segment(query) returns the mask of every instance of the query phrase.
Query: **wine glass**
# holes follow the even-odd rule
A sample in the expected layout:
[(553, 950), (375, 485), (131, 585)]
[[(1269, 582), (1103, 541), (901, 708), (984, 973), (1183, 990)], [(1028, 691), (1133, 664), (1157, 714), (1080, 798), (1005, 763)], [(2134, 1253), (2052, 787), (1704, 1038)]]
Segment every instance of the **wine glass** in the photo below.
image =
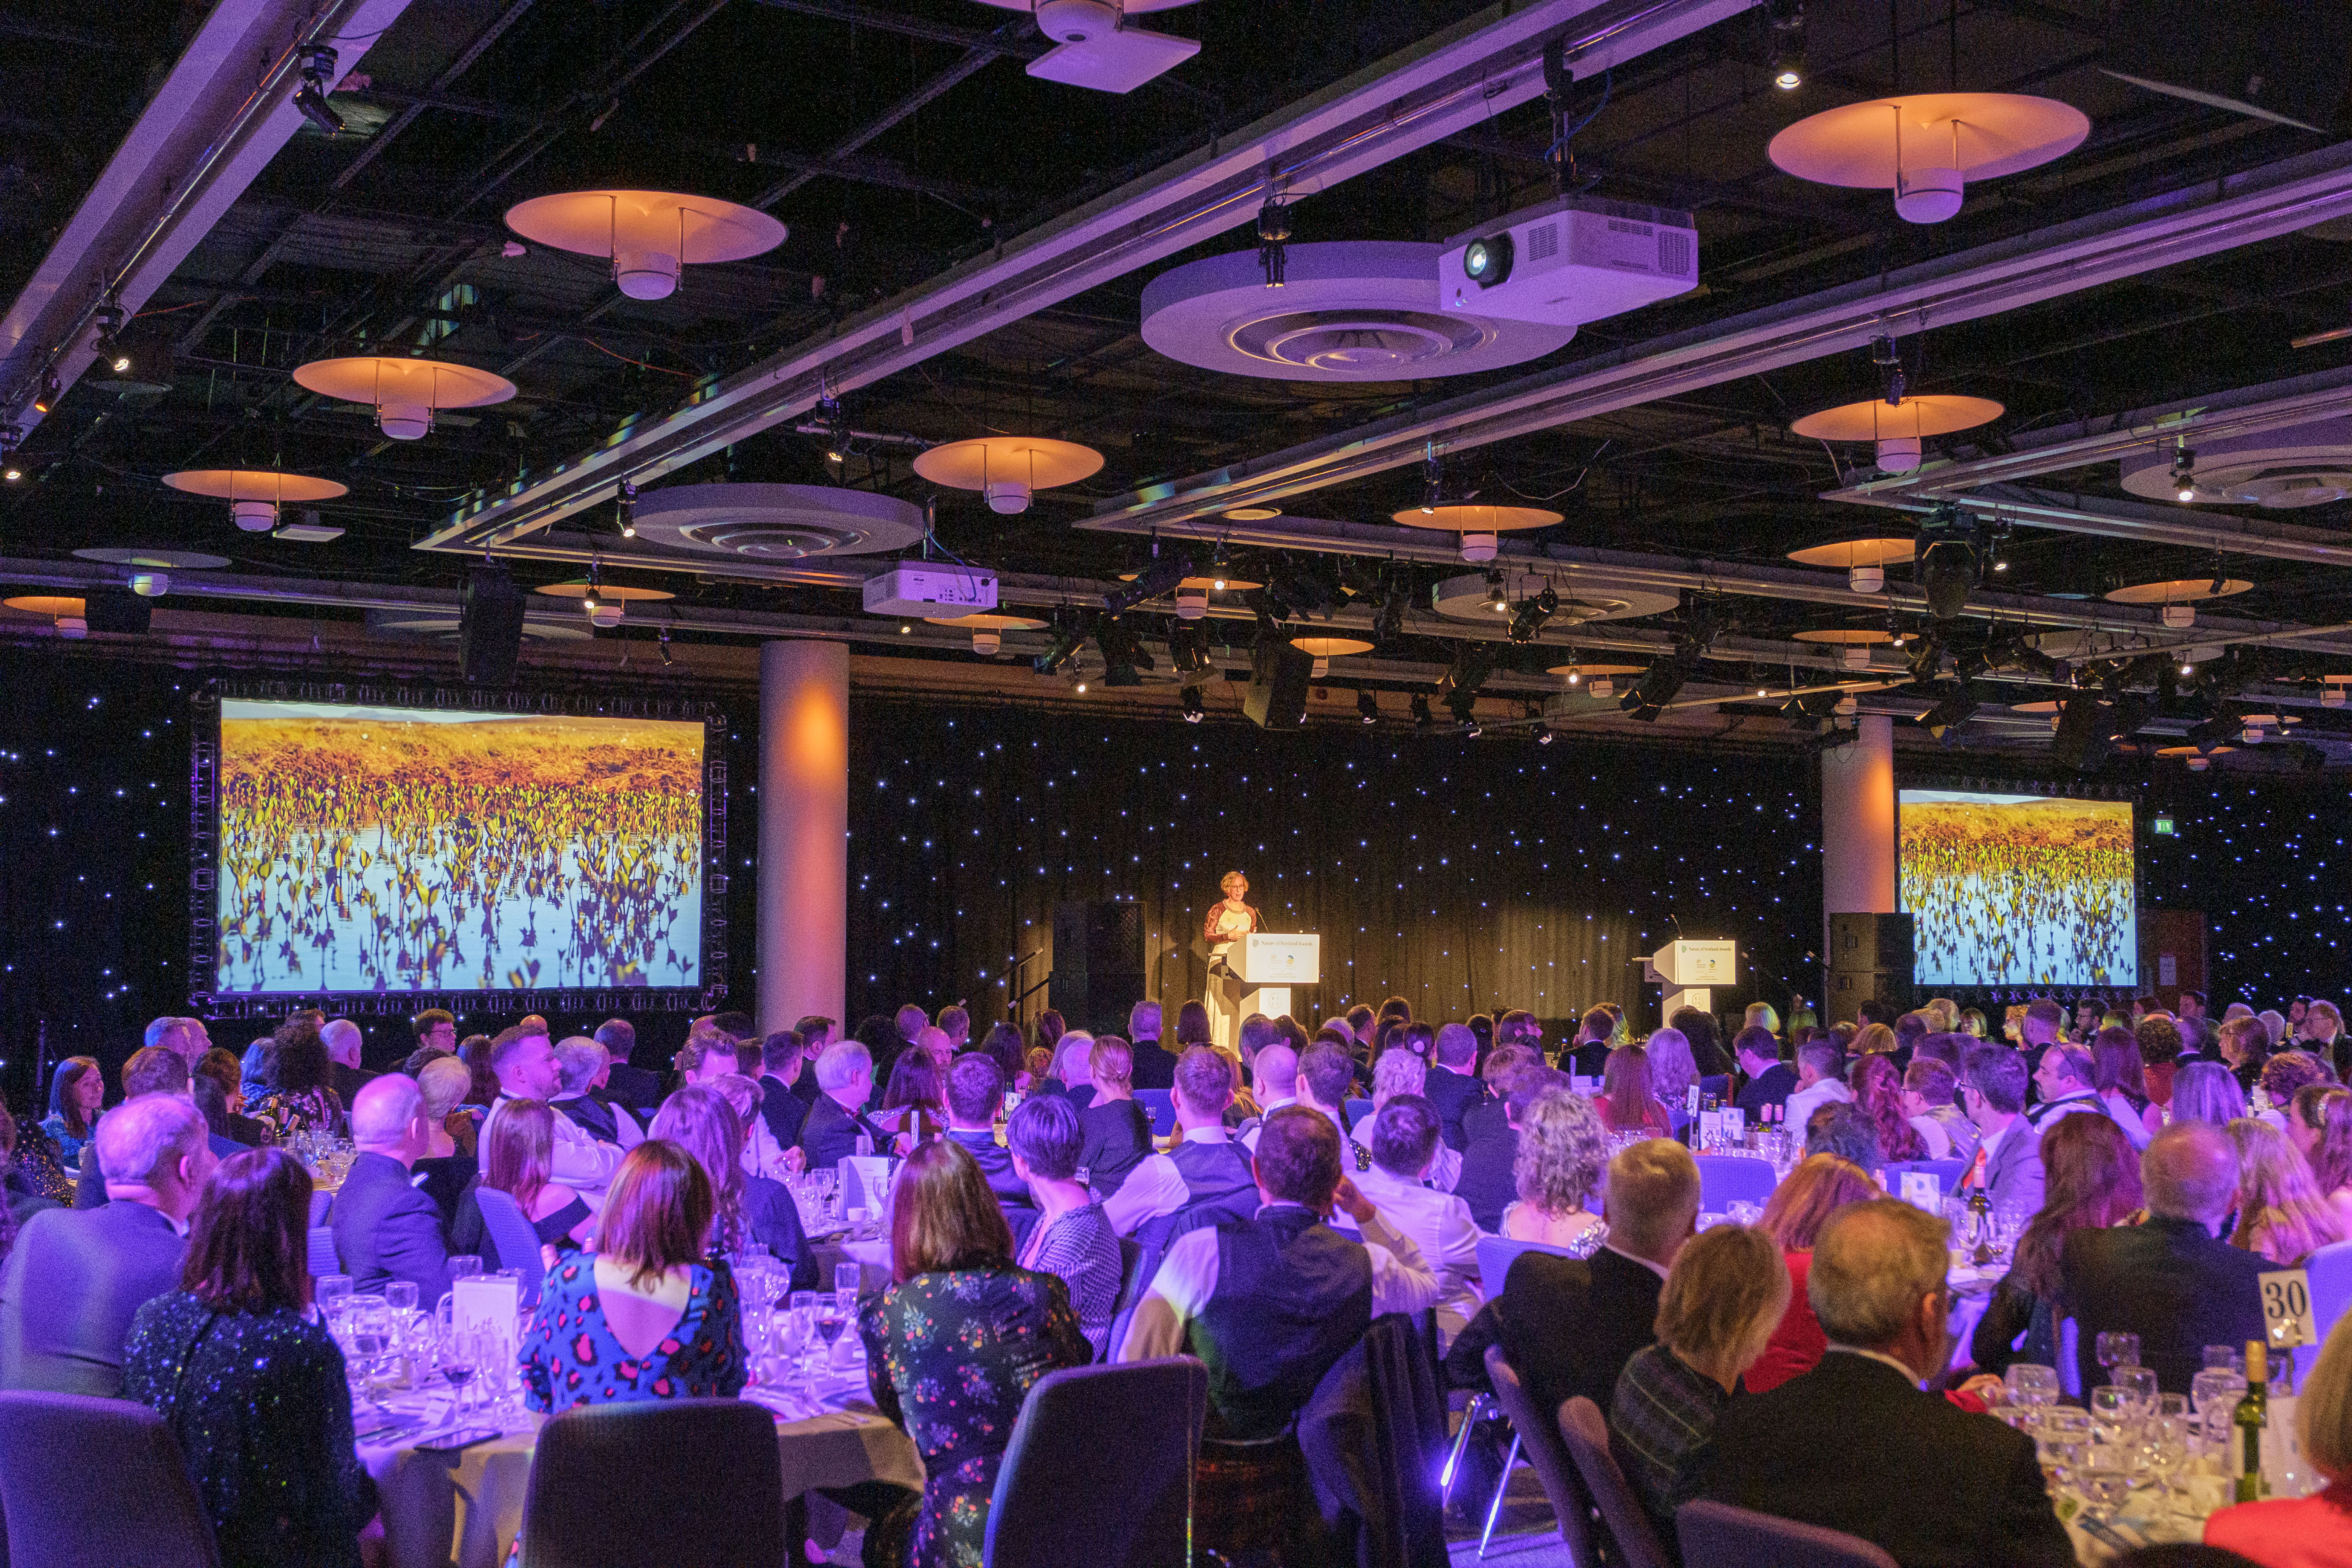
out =
[(318, 1277), (313, 1282), (313, 1299), (321, 1321), (331, 1332), (340, 1336), (343, 1318), (353, 1292), (353, 1279), (346, 1274), (336, 1273)]
[(439, 1370), (457, 1395), (452, 1416), (461, 1418), (468, 1407), (467, 1387), (474, 1380), (480, 1365), (481, 1338), (478, 1331), (468, 1327), (458, 1327), (441, 1338), (439, 1354)]
[(2139, 1337), (2136, 1334), (2119, 1331), (2102, 1331), (2095, 1336), (2095, 1352), (2096, 1362), (2103, 1368), (2111, 1370), (2117, 1365), (2136, 1365), (2139, 1363), (2140, 1347)]
[(845, 1295), (853, 1309), (861, 1283), (862, 1277), (861, 1267), (856, 1260), (845, 1260), (836, 1264), (834, 1272), (834, 1287), (837, 1294)]
[(2132, 1389), (2110, 1384), (2091, 1390), (2089, 1404), (2093, 1423), (2093, 1442), (2097, 1445), (2121, 1447), (2136, 1441), (2137, 1422), (2137, 1395)]
[(374, 1386), (380, 1376), (383, 1361), (393, 1347), (393, 1328), (389, 1307), (381, 1294), (352, 1295), (345, 1317), (349, 1370), (353, 1375), (353, 1386), (371, 1405), (375, 1404)]
[(2061, 1392), (2059, 1374), (2053, 1367), (2017, 1362), (2009, 1367), (2003, 1377), (2011, 1402), (2030, 1409), (2055, 1405)]
[(836, 1295), (820, 1299), (816, 1309), (815, 1330), (824, 1346), (823, 1358), (826, 1370), (831, 1371), (833, 1347), (840, 1338), (847, 1321)]
[(2130, 1493), (2133, 1479), (2128, 1452), (2121, 1446), (2095, 1442), (2084, 1449), (2083, 1461), (2074, 1477), (2074, 1489), (2109, 1519)]
[(2135, 1419), (2144, 1420), (2157, 1413), (2159, 1391), (2154, 1369), (2134, 1364), (2122, 1364), (2111, 1370), (2111, 1385), (2129, 1392), (2133, 1398)]
[(483, 1273), (482, 1258), (478, 1255), (455, 1255), (448, 1259), (448, 1276), (453, 1284), (459, 1279), (478, 1277)]

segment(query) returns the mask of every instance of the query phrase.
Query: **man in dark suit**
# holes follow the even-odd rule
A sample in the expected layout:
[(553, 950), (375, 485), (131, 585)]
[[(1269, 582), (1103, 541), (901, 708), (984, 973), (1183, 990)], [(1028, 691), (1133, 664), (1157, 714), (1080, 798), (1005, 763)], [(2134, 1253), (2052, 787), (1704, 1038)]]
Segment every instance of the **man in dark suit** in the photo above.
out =
[(155, 1093), (128, 1101), (103, 1118), (93, 1139), (109, 1201), (89, 1213), (50, 1208), (31, 1215), (11, 1249), (0, 1283), (0, 1388), (119, 1397), (125, 1343), (135, 1311), (150, 1299), (179, 1289), (185, 1226), (215, 1163), (202, 1115), (188, 1099)]
[(356, 1292), (378, 1291), (390, 1279), (415, 1283), (421, 1303), (434, 1303), (449, 1289), (447, 1255), (438, 1210), (433, 1199), (412, 1184), (411, 1168), (430, 1146), (429, 1125), (416, 1083), (404, 1075), (385, 1075), (363, 1086), (352, 1109), (352, 1136), (358, 1151), (331, 1206), (330, 1219), (342, 1271), (352, 1277)]
[(1015, 1172), (1010, 1149), (996, 1142), (993, 1126), (1005, 1097), (1002, 1072), (992, 1058), (973, 1051), (955, 1058), (945, 1076), (946, 1139), (964, 1148), (976, 1161), (1019, 1243), (1038, 1216), (1028, 1182)]
[(1688, 1149), (1667, 1140), (1652, 1140), (1624, 1150), (1608, 1165), (1606, 1211), (1609, 1240), (1587, 1260), (1529, 1250), (1513, 1261), (1496, 1305), (1500, 1342), (1539, 1410), (1555, 1410), (1570, 1396), (1582, 1395), (1607, 1411), (1620, 1373), (1635, 1352), (1654, 1342), (1654, 1322), (1664, 1282), (1675, 1257), (1694, 1232), (1700, 1202), (1700, 1173)]
[[(148, 1046), (132, 1054), (123, 1068), (121, 1078), (126, 1101), (160, 1093), (193, 1102), (192, 1080), (184, 1058), (170, 1048)], [(110, 1202), (99, 1161), (95, 1139), (85, 1142), (79, 1154), (73, 1208), (96, 1211)], [(207, 1131), (207, 1144), (216, 1162), (232, 1157), (249, 1147), (226, 1136)]]
[(803, 1038), (796, 1031), (780, 1030), (766, 1035), (754, 1056), (746, 1065), (751, 1067), (762, 1095), (756, 1109), (780, 1150), (796, 1146), (813, 1101), (798, 1092), (801, 1079), (814, 1079), (813, 1064), (806, 1059)]
[(1436, 1033), (1433, 1046), (1436, 1060), (1428, 1070), (1423, 1092), (1439, 1113), (1442, 1139), (1458, 1152), (1468, 1148), (1464, 1119), (1467, 1112), (1486, 1100), (1486, 1087), (1475, 1073), (1476, 1038), (1465, 1025), (1449, 1023)]
[(2266, 1333), (2257, 1276), (2273, 1266), (2258, 1255), (2217, 1239), (2221, 1226), (2237, 1202), (2241, 1169), (2231, 1137), (2210, 1123), (2175, 1121), (2157, 1134), (2140, 1159), (2147, 1218), (2142, 1226), (2077, 1231), (2068, 1236), (2061, 1254), (2058, 1310), (2077, 1323), (2079, 1385), (2086, 1392), (2103, 1381), (2095, 1356), (2098, 1333), (2121, 1331), (2140, 1336), (2139, 1363), (2154, 1370), (2162, 1392), (2188, 1394), (2207, 1344), (2240, 1346)]
[(815, 1064), (820, 1094), (803, 1125), (800, 1142), (809, 1171), (836, 1167), (841, 1159), (857, 1153), (859, 1138), (867, 1139), (866, 1152), (885, 1152), (890, 1146), (890, 1134), (866, 1119), (863, 1110), (872, 1093), (875, 1071), (871, 1055), (861, 1042), (850, 1038), (831, 1044)]
[(1766, 1105), (1785, 1106), (1789, 1095), (1799, 1086), (1795, 1069), (1780, 1059), (1778, 1039), (1770, 1031), (1760, 1026), (1744, 1027), (1733, 1040), (1737, 1062), (1747, 1081), (1734, 1101), (1750, 1123), (1759, 1121)]
[(646, 1121), (664, 1096), (660, 1075), (629, 1065), (635, 1042), (635, 1026), (626, 1020), (612, 1018), (600, 1025), (593, 1037), (612, 1058), (604, 1095), (609, 1101), (629, 1110), (640, 1123)]
[[(1466, 1110), (1464, 1117), (1465, 1147), (1462, 1168), (1453, 1190), (1468, 1206), (1482, 1230), (1498, 1231), (1502, 1211), (1516, 1198), (1515, 1166), (1518, 1134), (1509, 1098), (1526, 1074), (1549, 1072), (1536, 1055), (1522, 1046), (1497, 1048), (1486, 1060), (1484, 1078), (1490, 1098)], [(1552, 1079), (1565, 1088), (1569, 1076), (1560, 1072)]]
[(1137, 1003), (1130, 1010), (1129, 1040), (1132, 1069), (1129, 1088), (1164, 1089), (1172, 1087), (1177, 1057), (1160, 1045), (1163, 1013), (1159, 1002), (1145, 1001)]
[(1808, 1299), (1828, 1336), (1830, 1350), (1813, 1370), (1764, 1394), (1730, 1401), (1718, 1416), (1712, 1438), (1690, 1455), (1676, 1489), (1677, 1500), (1706, 1499), (1859, 1536), (1880, 1546), (1906, 1568), (2074, 1568), (2074, 1553), (2051, 1504), (2032, 1438), (1989, 1415), (1965, 1411), (1918, 1385), (1942, 1372), (1948, 1359), (1947, 1224), (1899, 1201), (1885, 1199), (1848, 1206), (1833, 1216), (1817, 1239), (1809, 1274)]
[(1563, 1055), (1562, 1068), (1579, 1077), (1595, 1079), (1601, 1078), (1611, 1048), (1618, 1018), (1605, 1007), (1596, 1006), (1586, 1012), (1580, 1021), (1578, 1038)]
[(814, 1069), (816, 1059), (832, 1039), (836, 1021), (822, 1016), (810, 1015), (801, 1017), (792, 1030), (802, 1041), (803, 1059), (801, 1069), (791, 1084), (793, 1093), (806, 1106), (813, 1107), (822, 1091), (817, 1087)]
[(348, 1019), (338, 1018), (327, 1021), (320, 1028), (320, 1038), (330, 1056), (330, 1083), (347, 1111), (361, 1088), (377, 1075), (362, 1069), (362, 1037), (359, 1026)]

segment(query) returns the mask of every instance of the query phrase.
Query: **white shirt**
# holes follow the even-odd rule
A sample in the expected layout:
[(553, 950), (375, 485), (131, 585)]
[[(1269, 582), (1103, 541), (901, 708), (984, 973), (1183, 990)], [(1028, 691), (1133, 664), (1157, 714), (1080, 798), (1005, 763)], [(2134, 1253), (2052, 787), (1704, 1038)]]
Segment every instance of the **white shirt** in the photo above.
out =
[[(624, 1152), (614, 1144), (601, 1142), (569, 1118), (559, 1104), (553, 1107), (550, 1180), (583, 1191), (603, 1190), (622, 1160)], [(492, 1117), (508, 1103), (510, 1097), (501, 1094), (492, 1107)], [(488, 1119), (482, 1136), (488, 1136)]]
[[(1190, 1200), (1190, 1189), (1171, 1154), (1155, 1152), (1132, 1170), (1117, 1193), (1103, 1201), (1103, 1208), (1117, 1235), (1126, 1237), (1151, 1219), (1177, 1212)], [(1227, 1143), (1233, 1142), (1221, 1127), (1184, 1130), (1185, 1143)]]
[[(1357, 1188), (1380, 1209), (1380, 1217), (1411, 1239), (1439, 1279), (1436, 1309), (1441, 1351), (1447, 1347), (1485, 1300), (1476, 1252), (1480, 1231), (1465, 1201), (1446, 1192), (1435, 1191), (1375, 1164), (1353, 1176)], [(1334, 1223), (1353, 1230), (1352, 1219), (1343, 1214), (1334, 1215)]]
[[(1191, 1231), (1171, 1244), (1150, 1288), (1135, 1311), (1128, 1338), (1117, 1359), (1128, 1362), (1183, 1353), (1189, 1323), (1203, 1310), (1215, 1291), (1219, 1271), (1218, 1230), (1211, 1227)], [(1376, 1318), (1390, 1312), (1413, 1313), (1432, 1307), (1437, 1300), (1440, 1282), (1412, 1239), (1391, 1226), (1384, 1215), (1377, 1212), (1362, 1230), (1372, 1269), (1370, 1312)]]
[(1851, 1103), (1853, 1096), (1843, 1081), (1834, 1077), (1822, 1079), (1811, 1086), (1792, 1091), (1786, 1101), (1786, 1124), (1797, 1136), (1801, 1137), (1812, 1112), (1824, 1103)]
[(1293, 1096), (1262, 1103), (1259, 1114), (1243, 1131), (1241, 1141), (1245, 1148), (1254, 1155), (1264, 1121), (1277, 1110), (1300, 1103), (1294, 1094)]

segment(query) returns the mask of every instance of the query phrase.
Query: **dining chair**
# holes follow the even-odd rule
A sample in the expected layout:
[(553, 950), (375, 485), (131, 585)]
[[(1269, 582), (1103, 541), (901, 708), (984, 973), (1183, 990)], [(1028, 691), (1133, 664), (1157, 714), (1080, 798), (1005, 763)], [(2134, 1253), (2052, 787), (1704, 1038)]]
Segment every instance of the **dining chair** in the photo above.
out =
[[(519, 1542), (520, 1568), (773, 1568), (788, 1560), (782, 1474), (774, 1417), (759, 1405), (733, 1399), (679, 1399), (577, 1406), (551, 1416), (541, 1428), (531, 1459)], [(723, 1455), (727, 1506), (712, 1507), (713, 1463)]]
[(173, 1435), (156, 1411), (132, 1401), (49, 1393), (0, 1392), (0, 1520), (5, 1520), (5, 1562), (12, 1568), (217, 1568), (220, 1561), (214, 1531)]
[(1562, 1403), (1558, 1424), (1567, 1448), (1584, 1484), (1592, 1496), (1602, 1522), (1618, 1549), (1616, 1555), (1631, 1568), (1672, 1568), (1665, 1548), (1611, 1450), (1605, 1420), (1595, 1403), (1579, 1394)]
[(1728, 1204), (1739, 1200), (1761, 1205), (1769, 1200), (1779, 1178), (1773, 1163), (1767, 1160), (1737, 1155), (1700, 1155), (1695, 1156), (1701, 1178), (1701, 1210), (1706, 1213), (1727, 1213)]
[(1150, 1119), (1153, 1136), (1167, 1137), (1174, 1132), (1176, 1122), (1171, 1090), (1164, 1089), (1134, 1089), (1131, 1093), (1135, 1101), (1146, 1110)]
[(315, 1279), (341, 1272), (334, 1231), (331, 1226), (314, 1225), (308, 1229), (308, 1265), (310, 1274)]
[(539, 1236), (515, 1197), (506, 1192), (486, 1185), (478, 1185), (473, 1189), (499, 1269), (518, 1270), (521, 1282), (519, 1304), (524, 1310), (536, 1307), (544, 1276)]
[(1738, 1563), (1742, 1568), (1899, 1568), (1895, 1558), (1874, 1543), (1851, 1534), (1710, 1500), (1696, 1500), (1684, 1505), (1675, 1515), (1676, 1530), (1685, 1564)]
[(1195, 1467), (1207, 1408), (1207, 1372), (1197, 1358), (1180, 1356), (1050, 1372), (1031, 1387), (1008, 1440), (987, 1518), (983, 1562), (990, 1568), (1154, 1568), (1186, 1561), (1191, 1541)]
[[(1521, 1442), (1521, 1447), (1555, 1515), (1559, 1534), (1573, 1568), (1595, 1568), (1598, 1563), (1591, 1534), (1591, 1506), (1556, 1423), (1545, 1420), (1499, 1346), (1489, 1346), (1485, 1353), (1486, 1367), (1498, 1404)], [(1484, 1559), (1497, 1509), (1490, 1507), (1486, 1535), (1482, 1535), (1478, 1555)]]

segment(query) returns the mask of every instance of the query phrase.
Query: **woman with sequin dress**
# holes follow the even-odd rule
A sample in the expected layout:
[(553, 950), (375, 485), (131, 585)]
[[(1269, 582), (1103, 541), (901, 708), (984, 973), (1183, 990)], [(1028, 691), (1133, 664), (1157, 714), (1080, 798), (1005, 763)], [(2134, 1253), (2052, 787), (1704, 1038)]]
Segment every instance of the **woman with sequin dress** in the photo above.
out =
[(192, 1222), (180, 1291), (156, 1298), (138, 1310), (125, 1350), (123, 1396), (155, 1407), (176, 1436), (215, 1533), (226, 1568), (358, 1568), (360, 1531), (377, 1510), (374, 1488), (357, 1458), (343, 1356), (326, 1329), (308, 1316), (310, 1281), (307, 1255), (311, 1179), (299, 1161), (284, 1150), (262, 1149), (237, 1155), (219, 1166)]
[(902, 1166), (892, 1202), (893, 1284), (864, 1305), (859, 1327), (867, 1351), (871, 1390), (879, 1408), (906, 1429), (925, 1462), (925, 1491), (869, 1524), (865, 1561), (872, 1568), (886, 1563), (913, 1568), (975, 1568), (982, 1562), (988, 1510), (1007, 1443), (1030, 1388), (1049, 1371), (1088, 1364), (1092, 1355), (1062, 1279), (1013, 1266), (1010, 1228), (980, 1166), (961, 1144), (942, 1141), (919, 1145)]
[(308, 1130), (329, 1133), (340, 1132), (345, 1125), (345, 1108), (331, 1084), (331, 1061), (315, 1021), (299, 1015), (277, 1030), (262, 1058), (263, 1093), (247, 1105), (247, 1113), (268, 1126), (276, 1141), (289, 1142), (296, 1132)]

